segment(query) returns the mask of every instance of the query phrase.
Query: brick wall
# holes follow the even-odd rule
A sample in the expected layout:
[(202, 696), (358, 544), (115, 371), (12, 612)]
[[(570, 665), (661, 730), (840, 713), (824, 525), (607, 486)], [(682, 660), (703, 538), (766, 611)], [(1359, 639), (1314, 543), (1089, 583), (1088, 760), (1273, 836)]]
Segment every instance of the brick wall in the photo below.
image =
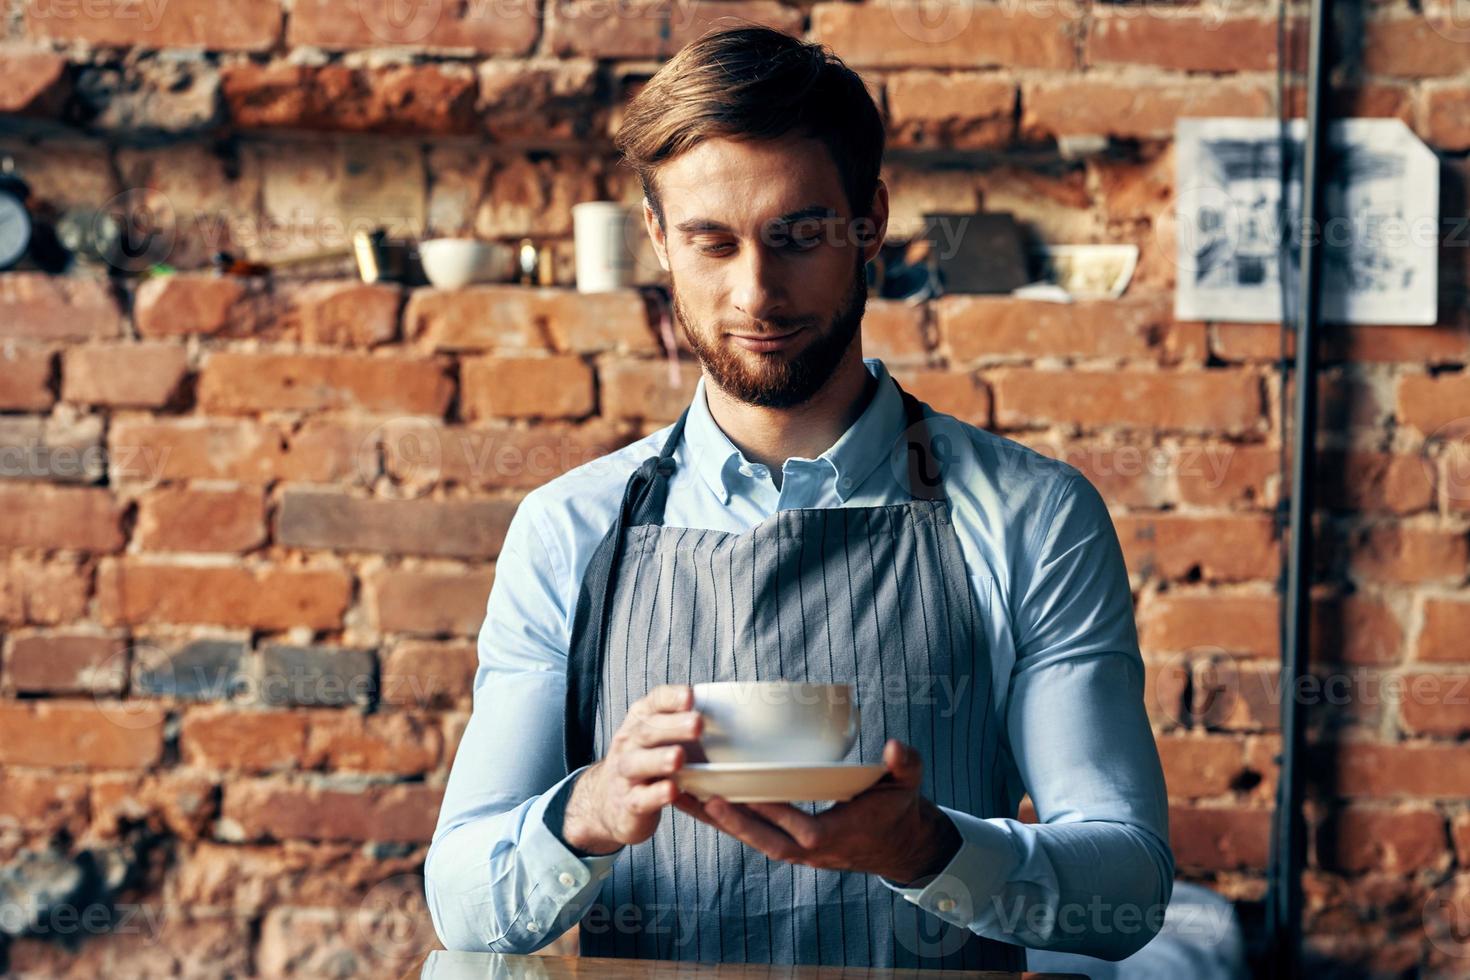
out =
[[(1048, 240), (1138, 243), (1139, 272), (1123, 300), (1067, 306), (956, 296), (918, 307), (872, 302), (863, 342), (933, 405), (1077, 463), (1109, 499), (1132, 573), (1180, 873), (1236, 900), (1252, 939), (1258, 938), (1280, 698), (1276, 683), (1280, 387), (1275, 326), (1174, 322), (1171, 129), (1177, 116), (1275, 114), (1275, 8), (1119, 7), (1104, 3), (923, 5), (690, 0), (661, 8), (573, 0), (520, 7), (423, 4), (395, 20), (382, 1), (170, 0), (165, 5), (13, 3), (0, 25), (0, 143), (41, 197), (61, 209), (142, 194), (170, 211), (172, 278), (0, 274), (0, 653), (0, 863), (25, 900), (6, 905), (0, 953), (18, 975), (387, 975), (432, 945), (418, 878), (444, 778), (469, 710), (474, 641), (505, 525), (526, 489), (674, 418), (697, 374), (687, 359), (673, 376), (638, 292), (581, 298), (570, 289), (570, 204), (639, 194), (607, 149), (620, 106), (666, 55), (726, 15), (756, 20), (826, 42), (866, 75), (891, 121), (893, 232), (911, 234), (925, 210), (1010, 210)], [(1314, 951), (1371, 974), (1468, 969), (1457, 910), (1470, 903), (1470, 667), (1465, 419), (1470, 413), (1467, 235), (1446, 222), (1439, 326), (1329, 328), (1324, 351), (1321, 547), (1314, 661), (1325, 685), (1304, 690), (1313, 737), (1308, 929)], [(1470, 38), (1445, 4), (1390, 0), (1344, 14), (1339, 108), (1405, 120), (1442, 155), (1443, 214), (1465, 215), (1470, 164)], [(465, 234), (556, 243), (559, 288), (484, 287), (453, 293), (362, 285), (343, 275), (245, 284), (202, 271), (216, 248), (273, 258), (342, 245), (345, 229), (383, 224), (402, 235)]]

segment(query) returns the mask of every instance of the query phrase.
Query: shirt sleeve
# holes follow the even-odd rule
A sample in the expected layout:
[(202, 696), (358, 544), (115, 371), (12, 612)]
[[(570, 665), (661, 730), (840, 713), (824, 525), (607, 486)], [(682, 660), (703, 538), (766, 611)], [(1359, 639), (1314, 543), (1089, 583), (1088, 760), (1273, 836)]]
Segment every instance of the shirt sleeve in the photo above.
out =
[(1125, 563), (1106, 505), (1094, 487), (1074, 470), (1055, 495), (1052, 515), (1028, 550), (1016, 616), (1017, 661), (1011, 677), (1006, 729), (1017, 767), (1038, 813), (1036, 825), (1005, 818), (985, 818), (943, 807), (961, 832), (962, 846), (942, 872), (922, 887), (904, 888), (884, 878), (884, 884), (941, 919), (991, 938), (1033, 948), (1071, 952), (1116, 961), (1136, 952), (1159, 932), (1173, 887), (1174, 861), (1168, 838), (1166, 787), (1144, 702), (1144, 677)]
[(558, 584), (565, 567), (558, 553), (536, 529), (533, 497), (526, 498), (508, 527), (478, 640), (478, 660), (471, 716), (455, 757), (425, 868), (425, 896), (438, 937), (447, 949), (527, 954), (548, 944), (580, 920), (595, 899), (619, 852), (603, 856), (577, 856), (559, 836), (565, 798), (584, 769), (564, 771), (563, 736), (568, 642), (567, 603)]

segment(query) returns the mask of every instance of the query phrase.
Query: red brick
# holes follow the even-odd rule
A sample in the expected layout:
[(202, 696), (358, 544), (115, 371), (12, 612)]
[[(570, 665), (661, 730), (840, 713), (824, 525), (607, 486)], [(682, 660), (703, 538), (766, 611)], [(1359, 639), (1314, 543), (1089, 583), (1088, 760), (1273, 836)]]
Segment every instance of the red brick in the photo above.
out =
[(1470, 360), (1470, 326), (1461, 322), (1431, 326), (1397, 325), (1392, 326), (1356, 325), (1334, 328), (1326, 337), (1328, 355), (1335, 359), (1363, 362), (1426, 365), (1463, 364)]
[(618, 423), (595, 419), (576, 425), (544, 423), (529, 427), (487, 426), (442, 426), (417, 419), (392, 420), (383, 427), (381, 439), (385, 471), (409, 487), (438, 483), (455, 483), (482, 489), (533, 489), (579, 465), (593, 461), (634, 441), (637, 436)]
[(161, 708), (136, 705), (130, 706), (127, 724), (120, 724), (111, 713), (92, 701), (25, 701), (21, 702), (0, 702), (0, 764), (7, 766), (102, 769), (139, 769), (151, 767), (162, 755), (165, 714)]
[(462, 410), (467, 418), (581, 418), (595, 412), (594, 373), (589, 365), (575, 354), (545, 357), (485, 357), (464, 359), (461, 366)]
[(1363, 31), (1362, 64), (1368, 74), (1416, 78), (1462, 74), (1470, 62), (1465, 53), (1463, 27), (1445, 13), (1396, 12), (1370, 17), (1360, 26)]
[(130, 929), (115, 928), (104, 937), (80, 944), (75, 952), (49, 938), (21, 938), (10, 944), (8, 965), (16, 976), (53, 978), (57, 980), (87, 980), (98, 977), (226, 977), (251, 975), (254, 968), (253, 947), (255, 940), (249, 920), (207, 910), (184, 911), (170, 904), (133, 904), (128, 906)]
[(153, 483), (188, 479), (223, 480), (263, 483), (278, 480), (297, 482), (367, 482), (376, 475), (376, 451), (368, 424), (345, 424), (328, 419), (310, 419), (298, 429), (250, 420), (186, 418), (182, 419), (114, 419), (109, 428), (109, 476), (115, 481)]
[(879, 359), (890, 365), (921, 364), (928, 360), (931, 344), (925, 322), (925, 312), (922, 306), (894, 300), (869, 299), (861, 328), (861, 340), (864, 356)]
[(670, 378), (668, 362), (663, 360), (605, 360), (599, 363), (600, 388), (603, 416), (609, 418), (630, 418), (661, 422), (674, 421), (690, 403), (700, 372), (697, 366), (686, 361), (679, 361), (675, 380)]
[(1333, 771), (1333, 785), (1338, 795), (1348, 797), (1417, 797), (1456, 800), (1470, 796), (1470, 770), (1463, 747), (1451, 744), (1381, 744), (1370, 742), (1348, 742), (1323, 750)]
[(0, 826), (23, 828), (30, 833), (49, 837), (65, 831), (75, 838), (80, 837), (86, 826), (90, 796), (88, 777), (64, 775), (53, 772), (28, 772), (11, 770), (0, 772)]
[(0, 337), (55, 341), (117, 337), (122, 331), (121, 312), (107, 280), (75, 277), (50, 276), (42, 273), (10, 272), (0, 274)]
[(51, 385), (54, 356), (51, 351), (31, 348), (20, 348), (7, 344), (0, 347), (0, 409), (27, 411), (46, 410), (56, 400)]
[(513, 351), (546, 349), (550, 341), (541, 325), (549, 311), (547, 305), (506, 287), (475, 286), (457, 290), (419, 289), (410, 294), (404, 314), (404, 330), (407, 338), (417, 340), (437, 350), (490, 350)]
[(1180, 449), (1181, 464), (1175, 469), (1178, 502), (1213, 508), (1239, 508), (1264, 510), (1275, 506), (1280, 480), (1281, 465), (1279, 450), (1259, 445), (1225, 443), (1206, 446), (1196, 451), (1195, 446)]
[(1259, 379), (1247, 373), (1235, 371), (1148, 372), (1144, 371), (1049, 371), (1007, 367), (989, 376), (995, 396), (996, 422), (1002, 427), (1069, 423), (1087, 427), (1116, 425), (1177, 431), (1199, 431), (1240, 434), (1258, 431), (1265, 422)]
[(24, 624), (51, 625), (73, 621), (84, 617), (91, 590), (92, 574), (90, 563), (83, 559), (55, 559), (43, 563), (27, 559), (13, 557), (8, 561), (0, 561), (0, 621), (18, 625)]
[(165, 406), (174, 396), (187, 370), (187, 353), (183, 347), (171, 344), (113, 344), (102, 346), (77, 347), (64, 351), (62, 371), (62, 398), (69, 402), (104, 406), (157, 408)]
[(366, 787), (359, 791), (318, 787), (269, 779), (238, 780), (225, 786), (222, 817), (233, 825), (229, 836), (243, 840), (344, 840), (418, 843), (428, 841), (433, 833), (443, 790), (423, 784)]
[(493, 569), (474, 568), (444, 571), (391, 568), (381, 570), (367, 578), (365, 585), (376, 628), (384, 633), (409, 633), (475, 636), (485, 617), (486, 601), (494, 579)]
[(420, 775), (435, 768), (443, 756), (443, 736), (435, 723), (422, 717), (401, 712), (366, 715), (354, 712), (318, 711), (312, 713), (307, 748), (306, 766), (337, 772), (387, 773), (404, 776)]
[(131, 558), (104, 563), (98, 574), (99, 615), (109, 623), (198, 623), (280, 630), (296, 628), (331, 629), (339, 627), (352, 594), (351, 576), (338, 569), (284, 568), (257, 568), (155, 564)]
[(1452, 825), (1452, 832), (1458, 864), (1463, 867), (1470, 864), (1470, 812), (1461, 812), (1454, 817)]
[(474, 72), (465, 65), (393, 65), (371, 68), (354, 68), (336, 64), (315, 66), (277, 62), (269, 64), (240, 63), (222, 68), (220, 90), (232, 121), (240, 129), (302, 129), (317, 132), (346, 131), (390, 134), (463, 135), (474, 131), (478, 83)]
[(299, 712), (242, 710), (231, 707), (206, 707), (186, 711), (178, 739), (182, 758), (189, 765), (212, 771), (259, 772), (295, 769), (301, 765), (306, 751), (307, 718)]
[(477, 646), (473, 643), (448, 643), (438, 644), (419, 641), (397, 643), (384, 657), (380, 669), (381, 701), (385, 704), (423, 708), (436, 707), (464, 707), (470, 703), (478, 658)]
[[(1097, 10), (1087, 34), (1085, 61), (1090, 66), (1123, 64), (1142, 65), (1177, 71), (1232, 72), (1275, 70), (1277, 62), (1277, 20), (1274, 15), (1223, 17), (1217, 12), (1207, 14), (1156, 7), (1122, 7)], [(1305, 22), (1297, 19), (1289, 27), (1288, 48), (1295, 48), (1292, 64), (1304, 57)]]
[[(328, 976), (342, 964), (350, 963), (365, 976), (398, 977), (415, 972), (424, 958), (416, 949), (435, 942), (435, 934), (420, 878), (403, 876), (386, 881), (355, 909), (298, 907), (293, 896), (290, 904), (269, 909), (261, 923), (255, 961), (263, 976)], [(538, 952), (551, 951), (549, 946)]]
[(293, 7), (286, 40), (289, 47), (310, 46), (334, 50), (407, 46), (440, 49), (467, 49), (479, 54), (521, 55), (529, 52), (538, 34), (540, 6), (518, 5), (509, 8), (483, 5), (446, 6), (428, 5), (414, 8), (408, 17), (389, 0), (362, 0), (358, 6), (346, 11), (332, 0), (300, 0)]
[(584, 294), (568, 289), (508, 287), (520, 291), (521, 296), (505, 296), (501, 301), (503, 310), (519, 318), (529, 318), (541, 324), (557, 351), (575, 353), (597, 353), (611, 351), (637, 355), (657, 353), (661, 348), (651, 323), (648, 307), (639, 292), (629, 290)]
[(118, 551), (124, 543), (121, 521), (122, 509), (109, 490), (103, 488), (81, 487), (0, 485), (0, 512), (8, 515), (0, 524), (0, 548), (73, 549), (94, 552)]
[(236, 324), (242, 319), (251, 298), (251, 288), (240, 279), (199, 274), (181, 274), (147, 279), (140, 283), (136, 291), (133, 320), (142, 337), (173, 337), (195, 334), (205, 336), (236, 333)]
[(1070, 69), (1076, 67), (1075, 37), (1081, 25), (1081, 8), (1069, 4), (1032, 10), (1004, 5), (959, 5), (945, 9), (939, 18), (924, 3), (900, 2), (876, 6), (821, 2), (812, 7), (811, 40), (828, 45), (853, 67), (917, 67), (974, 69), (984, 67)]
[(1423, 135), (1430, 144), (1444, 151), (1458, 152), (1470, 149), (1470, 91), (1461, 84), (1450, 82), (1440, 87), (1427, 88), (1422, 97)]
[(206, 836), (217, 810), (215, 786), (207, 777), (195, 773), (167, 772), (154, 775), (111, 774), (95, 778), (92, 787), (93, 831), (106, 839), (123, 836), (135, 825), (144, 824), (156, 833), (164, 832), (183, 841), (194, 841)]
[(1423, 808), (1394, 809), (1351, 806), (1330, 814), (1318, 829), (1317, 853), (1323, 866), (1335, 870), (1353, 873), (1376, 871), (1403, 874), (1442, 867), (1447, 863), (1448, 851), (1443, 817), (1433, 809)]
[(47, 633), (13, 637), (5, 664), (5, 687), (21, 693), (83, 694), (117, 694), (122, 692), (126, 678), (126, 639), (83, 633)]
[(453, 394), (453, 384), (441, 365), (432, 360), (350, 354), (308, 354), (219, 352), (212, 353), (204, 362), (199, 387), (200, 404), (206, 411), (231, 412), (355, 409), (371, 412), (443, 415)]
[(1450, 738), (1458, 738), (1470, 732), (1470, 674), (1447, 672), (1411, 671), (1397, 676), (1391, 700), (1397, 702), (1402, 728), (1410, 734)]
[(1174, 729), (1188, 722), (1188, 706), (1185, 701), (1189, 692), (1190, 666), (1185, 658), (1176, 656), (1158, 657), (1145, 656), (1145, 703), (1151, 724), (1157, 729)]
[(326, 281), (307, 285), (292, 295), (293, 308), (301, 323), (301, 338), (304, 343), (334, 346), (371, 347), (397, 339), (399, 314), (403, 301), (403, 292), (396, 284)]
[(900, 370), (893, 373), (904, 389), (939, 412), (952, 415), (965, 422), (987, 429), (991, 422), (991, 395), (985, 383), (973, 374), (938, 369), (932, 370)]
[(1271, 519), (1267, 515), (1207, 516), (1160, 514), (1119, 516), (1114, 522), (1130, 571), (1142, 577), (1169, 580), (1198, 577), (1206, 581), (1275, 580), (1279, 563), (1279, 554)]
[(1425, 582), (1459, 583), (1464, 581), (1470, 568), (1470, 553), (1465, 532), (1389, 524), (1353, 530), (1348, 539), (1350, 572), (1356, 577), (1365, 580), (1407, 584)]
[(1423, 619), (1416, 650), (1416, 657), (1422, 661), (1470, 663), (1470, 602), (1430, 597), (1425, 599)]
[[(1190, 716), (1211, 730), (1232, 732), (1251, 731), (1279, 732), (1283, 688), (1277, 666), (1273, 663), (1227, 656), (1213, 656), (1194, 660), (1192, 672)], [(1310, 680), (1303, 680), (1302, 688), (1316, 692)]]
[(221, 489), (202, 489), (178, 487), (163, 487), (140, 496), (136, 534), (139, 547), (146, 551), (243, 552), (252, 550), (263, 542), (266, 536), (264, 498), (259, 488)]
[(1261, 869), (1267, 867), (1272, 813), (1268, 810), (1237, 807), (1171, 806), (1169, 814), (1170, 843), (1177, 863), (1181, 868), (1205, 870)]
[(1399, 422), (1416, 428), (1425, 435), (1433, 435), (1439, 428), (1453, 424), (1463, 429), (1470, 414), (1470, 372), (1437, 376), (1412, 375), (1402, 378), (1398, 387), (1396, 415)]
[(941, 342), (947, 344), (952, 358), (960, 362), (1047, 357), (1145, 361), (1167, 363), (1203, 363), (1205, 352), (1203, 329), (1193, 324), (1172, 324), (1168, 296), (1147, 296), (1114, 300), (1085, 300), (1065, 305), (1005, 297), (952, 295), (940, 299), (935, 308)]
[(282, 13), (277, 0), (171, 0), (154, 8), (132, 7), (133, 16), (120, 15), (121, 8), (101, 8), (84, 5), (29, 3), (25, 17), (27, 35), (35, 39), (81, 42), (92, 45), (123, 48), (202, 48), (208, 50), (264, 51), (270, 49), (280, 37)]
[(769, 0), (689, 0), (672, 16), (654, 0), (634, 0), (616, 8), (589, 0), (574, 2), (554, 0), (548, 3), (546, 49), (555, 56), (586, 55), (602, 58), (667, 58), (709, 30), (735, 22), (765, 25), (799, 37), (804, 19), (800, 10)]
[(1097, 77), (1084, 80), (1079, 77), (1024, 82), (1022, 88), (1021, 136), (1033, 140), (1080, 135), (1107, 135), (1125, 138), (1151, 139), (1172, 137), (1176, 120), (1185, 117), (1237, 116), (1260, 117), (1273, 115), (1271, 93), (1265, 83), (1252, 80), (1189, 78), (1163, 78), (1144, 86), (1133, 80), (1114, 80)]
[(277, 513), (275, 538), (278, 543), (290, 547), (428, 555), (488, 559), (497, 556), (517, 502), (504, 499), (425, 499), (391, 500), (356, 497), (343, 492), (290, 489), (282, 497)]
[(610, 107), (598, 99), (599, 67), (595, 58), (534, 58), (517, 60), (488, 60), (479, 64), (480, 98), (486, 133), (497, 141), (518, 142), (575, 140), (596, 132), (609, 132)]
[(1333, 451), (1319, 454), (1319, 485), (1322, 489), (1320, 506), (1339, 510), (1401, 514), (1406, 514), (1433, 509), (1435, 500), (1433, 471), (1420, 455), (1373, 452), (1351, 452)]
[(7, 45), (0, 48), (0, 60), (7, 70), (0, 77), (0, 113), (42, 116), (54, 116), (60, 113), (70, 92), (66, 57), (50, 51)]
[(891, 146), (912, 148), (940, 146), (969, 149), (1005, 146), (1013, 139), (1018, 92), (1014, 79), (1004, 74), (948, 73), (929, 71), (909, 71), (889, 75), (885, 87)]
[(420, 872), (425, 849), (413, 847), (400, 856), (392, 851), (373, 852), (356, 845), (289, 842), (279, 845), (253, 846), (204, 842), (177, 857), (179, 866), (175, 883), (179, 900), (190, 905), (223, 908), (245, 915), (259, 915), (268, 908), (293, 902), (310, 906), (343, 907), (358, 905), (380, 883), (393, 877)]
[(1234, 792), (1245, 768), (1244, 743), (1239, 737), (1180, 735), (1158, 738), (1157, 743), (1170, 797), (1178, 800), (1225, 795)]
[(1137, 616), (1141, 647), (1148, 651), (1183, 651), (1199, 648), (1263, 657), (1275, 655), (1278, 649), (1278, 603), (1275, 595), (1210, 592), (1202, 593), (1182, 593), (1173, 591), (1151, 594), (1140, 606)]
[(1169, 481), (1170, 471), (1178, 465), (1172, 449), (1152, 446), (1145, 443), (1093, 439), (1067, 440), (1057, 438), (1055, 434), (1031, 431), (1015, 433), (1011, 438), (1050, 458), (1062, 460), (1075, 467), (1096, 487), (1109, 506), (1148, 509), (1162, 508), (1176, 499)]

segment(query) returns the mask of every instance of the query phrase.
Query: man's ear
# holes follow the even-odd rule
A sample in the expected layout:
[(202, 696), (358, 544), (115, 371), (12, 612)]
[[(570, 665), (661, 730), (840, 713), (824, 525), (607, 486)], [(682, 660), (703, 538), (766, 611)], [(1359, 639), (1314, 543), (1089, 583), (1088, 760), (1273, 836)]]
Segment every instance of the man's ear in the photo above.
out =
[(868, 217), (873, 225), (871, 237), (865, 242), (863, 250), (865, 264), (872, 261), (880, 252), (885, 238), (889, 214), (889, 204), (887, 186), (880, 177), (877, 183), (871, 209)]
[(643, 220), (653, 246), (655, 254), (662, 268), (667, 273), (670, 269), (667, 253), (667, 245), (664, 231), (660, 224), (657, 215), (645, 196), (642, 201)]

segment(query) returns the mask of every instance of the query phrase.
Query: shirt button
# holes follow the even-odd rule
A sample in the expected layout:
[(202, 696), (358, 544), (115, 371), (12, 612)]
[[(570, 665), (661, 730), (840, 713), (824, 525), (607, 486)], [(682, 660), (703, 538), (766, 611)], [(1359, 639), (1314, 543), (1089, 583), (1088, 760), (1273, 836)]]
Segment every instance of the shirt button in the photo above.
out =
[(527, 930), (532, 933), (536, 933), (540, 931), (540, 924), (534, 920), (529, 920), (526, 925)]
[(569, 872), (562, 872), (558, 878), (559, 883), (565, 887), (572, 887), (575, 883), (575, 877)]
[(942, 898), (937, 901), (936, 905), (938, 910), (945, 913), (953, 912), (956, 907), (956, 903), (954, 899), (950, 898)]
[(841, 479), (840, 484), (841, 488), (845, 490), (851, 488), (853, 482), (851, 478), (845, 477)]

